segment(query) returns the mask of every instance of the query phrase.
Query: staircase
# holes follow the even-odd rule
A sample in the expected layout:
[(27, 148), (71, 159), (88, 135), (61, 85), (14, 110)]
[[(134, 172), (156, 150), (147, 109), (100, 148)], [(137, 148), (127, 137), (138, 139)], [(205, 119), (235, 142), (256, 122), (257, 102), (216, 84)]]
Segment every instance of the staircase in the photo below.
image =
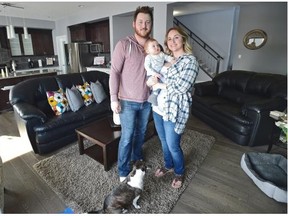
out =
[(174, 25), (180, 27), (188, 34), (189, 38), (189, 42), (192, 46), (193, 52), (193, 54), (196, 58), (198, 62), (200, 67), (211, 79), (216, 76), (219, 72), (220, 65), (223, 60), (223, 57), (202, 40), (187, 27), (176, 18), (174, 16)]

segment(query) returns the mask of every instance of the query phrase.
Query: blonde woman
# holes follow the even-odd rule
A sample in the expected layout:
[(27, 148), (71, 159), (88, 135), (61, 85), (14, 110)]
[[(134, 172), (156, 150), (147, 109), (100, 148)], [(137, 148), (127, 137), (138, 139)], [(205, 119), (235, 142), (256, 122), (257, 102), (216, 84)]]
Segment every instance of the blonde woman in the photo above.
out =
[(161, 177), (170, 172), (174, 172), (174, 178), (171, 186), (176, 189), (181, 187), (183, 183), (185, 168), (183, 152), (180, 145), (181, 137), (184, 131), (190, 112), (190, 107), (192, 104), (192, 89), (199, 71), (199, 65), (192, 53), (192, 49), (188, 42), (188, 36), (183, 30), (175, 26), (167, 31), (164, 44), (166, 48), (166, 52), (173, 56), (176, 62), (167, 69), (167, 71), (162, 71), (163, 75), (166, 79), (165, 83), (160, 83), (152, 77), (147, 80), (147, 85), (156, 89), (162, 89), (158, 97), (158, 106), (152, 106), (153, 112), (153, 116), (156, 128), (162, 147), (164, 159), (164, 165), (156, 170), (155, 175), (157, 177)]

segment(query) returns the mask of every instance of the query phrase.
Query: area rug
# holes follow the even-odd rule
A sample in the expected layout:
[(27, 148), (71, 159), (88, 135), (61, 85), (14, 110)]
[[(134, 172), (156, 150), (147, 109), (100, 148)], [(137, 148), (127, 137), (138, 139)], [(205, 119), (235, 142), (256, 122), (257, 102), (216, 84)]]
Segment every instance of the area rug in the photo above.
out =
[[(48, 158), (41, 160), (33, 166), (36, 171), (64, 202), (69, 207), (76, 213), (84, 213), (93, 210), (97, 210), (102, 208), (104, 198), (119, 182), (119, 178), (117, 174), (117, 167), (116, 162), (108, 172), (104, 171), (103, 165), (86, 155), (79, 155), (79, 151), (77, 142), (70, 147)], [(158, 213), (164, 214), (170, 212), (175, 205), (180, 196), (191, 181), (215, 141), (214, 137), (191, 130), (186, 130), (182, 137), (181, 144), (185, 158), (185, 177), (183, 185), (180, 189), (174, 189), (170, 186), (173, 179), (173, 173), (169, 173), (165, 176), (157, 179), (154, 175), (156, 168), (163, 165), (163, 156), (160, 142), (157, 136), (153, 137), (145, 143), (143, 148), (145, 160), (152, 168), (145, 177), (145, 181), (144, 190), (138, 202), (142, 209), (137, 209), (133, 208), (129, 209), (129, 213), (155, 214)], [(90, 141), (85, 141), (85, 145), (91, 145)]]

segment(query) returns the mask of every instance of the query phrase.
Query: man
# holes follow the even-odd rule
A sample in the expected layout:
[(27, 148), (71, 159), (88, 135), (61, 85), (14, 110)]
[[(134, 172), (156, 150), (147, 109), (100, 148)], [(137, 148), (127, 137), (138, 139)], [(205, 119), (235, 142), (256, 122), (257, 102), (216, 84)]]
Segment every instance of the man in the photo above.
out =
[(135, 32), (134, 35), (126, 37), (118, 42), (113, 53), (112, 58), (109, 84), (111, 101), (111, 108), (114, 113), (120, 114), (121, 130), (121, 138), (119, 143), (118, 156), (118, 174), (122, 182), (131, 171), (130, 161), (143, 160), (142, 150), (142, 146), (144, 142), (145, 135), (151, 109), (151, 105), (147, 101), (149, 94), (149, 88), (146, 84), (146, 73), (144, 66), (145, 55), (144, 44), (149, 37), (152, 29), (153, 21), (153, 15), (152, 8), (145, 6), (143, 7), (138, 7), (135, 12), (132, 26)]

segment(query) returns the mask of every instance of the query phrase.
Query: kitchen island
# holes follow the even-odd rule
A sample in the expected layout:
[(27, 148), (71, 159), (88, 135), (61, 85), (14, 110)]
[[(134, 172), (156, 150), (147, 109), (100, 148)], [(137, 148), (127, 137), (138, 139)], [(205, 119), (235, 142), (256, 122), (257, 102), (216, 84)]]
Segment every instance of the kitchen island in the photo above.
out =
[(47, 69), (41, 68), (35, 68), (27, 70), (17, 71), (13, 73), (9, 73), (7, 77), (5, 73), (4, 77), (0, 75), (0, 113), (4, 111), (11, 110), (12, 108), (9, 101), (9, 93), (11, 88), (16, 84), (28, 79), (41, 76), (52, 76), (56, 75), (60, 71), (59, 70), (51, 68), (45, 68)]
[(91, 67), (86, 67), (86, 70), (89, 71), (94, 71), (95, 70), (107, 73), (107, 74), (111, 74), (110, 73), (111, 68), (105, 67), (93, 66), (89, 66)]

